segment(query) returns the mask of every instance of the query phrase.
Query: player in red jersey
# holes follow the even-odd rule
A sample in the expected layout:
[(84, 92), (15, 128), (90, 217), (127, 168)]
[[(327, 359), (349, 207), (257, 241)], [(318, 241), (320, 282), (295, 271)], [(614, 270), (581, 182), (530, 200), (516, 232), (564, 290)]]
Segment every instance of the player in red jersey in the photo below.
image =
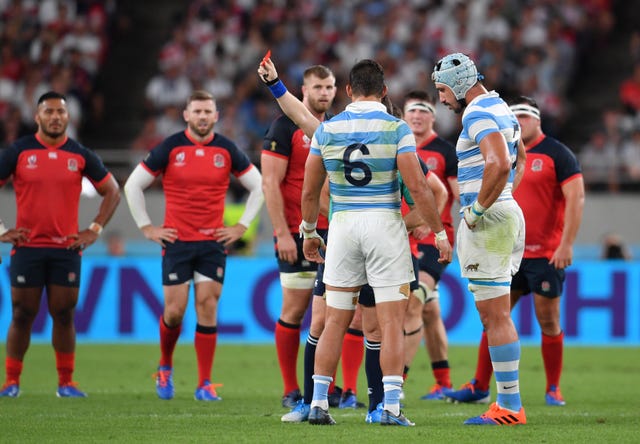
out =
[[(75, 366), (75, 340), (74, 311), (78, 298), (82, 250), (95, 242), (117, 207), (120, 198), (118, 185), (97, 155), (66, 135), (69, 118), (65, 96), (55, 92), (47, 92), (38, 99), (35, 118), (38, 128), (35, 135), (23, 137), (0, 153), (0, 186), (13, 176), (17, 207), (16, 228), (7, 229), (0, 222), (0, 241), (12, 243), (10, 270), (12, 302), (12, 319), (7, 335), (6, 380), (0, 392), (0, 397), (17, 397), (20, 392), (20, 377), (23, 367), (23, 359), (29, 345), (32, 325), (39, 310), (42, 293), (46, 287), (48, 309), (53, 321), (52, 342), (55, 351), (58, 380), (57, 397), (86, 397), (86, 393), (78, 389), (72, 378)], [(88, 228), (79, 231), (78, 211), (82, 177), (88, 177), (102, 198), (98, 213)]]
[[(452, 387), (450, 376), (450, 368), (448, 360), (448, 345), (445, 327), (441, 317), (438, 289), (438, 283), (447, 265), (438, 262), (439, 253), (435, 245), (435, 236), (428, 226), (424, 225), (412, 230), (410, 237), (411, 244), (416, 244), (414, 251), (418, 258), (419, 274), (419, 290), (415, 293), (421, 297), (410, 299), (405, 325), (405, 378), (419, 345), (423, 323), (425, 343), (431, 362), (435, 383), (429, 392), (420, 399), (426, 400), (443, 400), (443, 392)], [(443, 224), (450, 242), (454, 244), (454, 234), (451, 211), (453, 201), (459, 198), (457, 179), (457, 159), (454, 146), (437, 135), (434, 129), (435, 117), (435, 100), (427, 92), (416, 90), (410, 92), (405, 96), (404, 111), (404, 119), (409, 125), (416, 139), (417, 154), (427, 165), (430, 172), (435, 174), (445, 185), (448, 195), (444, 208), (439, 208)]]
[[(565, 275), (564, 270), (573, 261), (573, 244), (581, 222), (584, 203), (584, 183), (579, 164), (570, 149), (557, 140), (544, 134), (541, 127), (540, 112), (536, 102), (531, 98), (522, 96), (513, 102), (511, 109), (517, 117), (522, 130), (522, 138), (527, 152), (525, 172), (513, 195), (523, 212), (526, 224), (525, 251), (519, 270), (513, 277), (511, 285), (511, 308), (515, 306), (521, 297), (532, 292), (536, 315), (542, 334), (541, 347), (546, 376), (546, 404), (552, 406), (564, 406), (565, 402), (560, 391), (560, 379), (562, 368), (564, 335), (560, 323), (560, 298)], [(489, 402), (489, 384), (493, 370), (487, 346), (487, 336), (483, 331), (475, 377), (459, 390), (446, 394), (450, 399), (460, 402)]]
[[(293, 409), (302, 398), (297, 377), (297, 359), (299, 350), (301, 325), (312, 295), (318, 264), (306, 260), (302, 253), (302, 240), (299, 235), (299, 226), (301, 219), (301, 195), (305, 164), (309, 150), (310, 138), (288, 117), (284, 115), (274, 121), (264, 139), (261, 161), (265, 202), (274, 230), (274, 238), (283, 296), (281, 312), (275, 327), (275, 343), (284, 386), (282, 406)], [(319, 64), (306, 69), (303, 76), (302, 102), (318, 121), (325, 120), (336, 93), (335, 77), (329, 69)], [(324, 236), (328, 227), (326, 216), (319, 216), (318, 228)], [(314, 299), (314, 314), (324, 312), (324, 307), (318, 307)]]
[[(262, 204), (261, 175), (246, 155), (231, 140), (213, 131), (218, 118), (216, 103), (212, 95), (202, 90), (192, 92), (183, 114), (187, 129), (169, 137), (152, 150), (134, 170), (125, 184), (125, 192), (132, 215), (145, 237), (163, 246), (162, 271), (164, 298), (164, 311), (159, 323), (161, 356), (156, 377), (156, 391), (160, 399), (172, 399), (174, 395), (172, 355), (180, 334), (183, 317), (188, 301), (190, 282), (194, 281), (197, 322), (194, 342), (197, 359), (199, 381), (194, 395), (196, 400), (215, 401), (222, 399), (216, 393), (216, 385), (211, 383), (211, 375), (217, 340), (217, 308), (224, 279), (226, 260), (225, 248), (240, 238), (259, 211)], [(223, 224), (224, 203), (230, 181), (230, 174), (234, 174), (249, 192), (244, 213), (237, 224), (226, 228)], [(143, 191), (159, 174), (163, 175), (163, 189), (165, 196), (165, 217), (163, 226), (154, 226), (147, 213)]]

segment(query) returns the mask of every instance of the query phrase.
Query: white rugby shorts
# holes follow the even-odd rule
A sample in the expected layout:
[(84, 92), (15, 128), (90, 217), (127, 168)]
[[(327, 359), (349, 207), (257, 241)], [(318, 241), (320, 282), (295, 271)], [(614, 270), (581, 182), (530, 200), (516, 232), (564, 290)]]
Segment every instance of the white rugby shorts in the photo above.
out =
[(415, 279), (407, 232), (400, 213), (381, 211), (377, 212), (365, 211), (360, 212), (350, 211), (342, 211), (334, 214), (331, 220), (328, 237), (323, 280), (325, 284), (337, 287), (356, 287), (367, 283), (372, 287), (387, 287), (409, 283)]
[(469, 229), (464, 220), (460, 221), (457, 237), (457, 252), (460, 264), (462, 278), (479, 279), (500, 283), (511, 282), (511, 277), (518, 271), (524, 250), (525, 223), (522, 212), (515, 200), (498, 201), (489, 207), (474, 229)]

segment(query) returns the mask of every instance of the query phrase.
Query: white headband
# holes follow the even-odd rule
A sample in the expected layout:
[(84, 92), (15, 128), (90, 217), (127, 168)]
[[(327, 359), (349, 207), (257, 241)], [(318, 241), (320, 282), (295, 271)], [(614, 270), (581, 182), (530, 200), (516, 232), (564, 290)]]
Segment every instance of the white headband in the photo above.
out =
[(435, 116), (436, 112), (434, 106), (427, 102), (412, 102), (406, 106), (404, 111), (405, 113), (411, 111), (416, 110), (420, 110), (430, 112)]
[(517, 104), (510, 107), (511, 111), (516, 115), (522, 114), (530, 116), (540, 120), (540, 113), (539, 109), (528, 104), (523, 103), (521, 104)]

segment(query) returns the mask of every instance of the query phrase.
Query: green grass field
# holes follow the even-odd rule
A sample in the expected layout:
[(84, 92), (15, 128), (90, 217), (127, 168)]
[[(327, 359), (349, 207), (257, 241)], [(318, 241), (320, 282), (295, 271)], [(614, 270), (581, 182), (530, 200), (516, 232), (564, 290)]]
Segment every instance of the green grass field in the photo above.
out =
[[(461, 425), (465, 418), (482, 413), (487, 406), (451, 404), (421, 401), (420, 397), (433, 382), (424, 350), (417, 357), (405, 387), (405, 414), (417, 424), (414, 428), (382, 427), (364, 423), (365, 410), (331, 410), (338, 424), (333, 427), (280, 423), (280, 416), (287, 411), (280, 406), (282, 388), (273, 346), (219, 345), (214, 367), (214, 381), (225, 385), (217, 391), (225, 400), (215, 403), (203, 403), (192, 400), (197, 377), (193, 346), (186, 344), (178, 346), (174, 363), (175, 371), (176, 398), (170, 402), (156, 399), (152, 376), (158, 357), (157, 345), (82, 345), (78, 347), (76, 377), (89, 399), (58, 399), (55, 395), (57, 379), (52, 349), (45, 345), (33, 345), (27, 355), (21, 384), (22, 392), (18, 399), (0, 399), (0, 443), (49, 442), (235, 442), (354, 442), (385, 442), (480, 443), (502, 441), (541, 443), (640, 443), (640, 350), (636, 348), (566, 348), (562, 388), (568, 406), (557, 408), (546, 407), (544, 403), (545, 378), (538, 347), (524, 347), (521, 363), (521, 386), (528, 422), (524, 427), (471, 427)], [(452, 347), (450, 351), (454, 384), (462, 384), (474, 374), (476, 352), (475, 347)], [(359, 384), (359, 399), (366, 402), (366, 384), (362, 368)]]

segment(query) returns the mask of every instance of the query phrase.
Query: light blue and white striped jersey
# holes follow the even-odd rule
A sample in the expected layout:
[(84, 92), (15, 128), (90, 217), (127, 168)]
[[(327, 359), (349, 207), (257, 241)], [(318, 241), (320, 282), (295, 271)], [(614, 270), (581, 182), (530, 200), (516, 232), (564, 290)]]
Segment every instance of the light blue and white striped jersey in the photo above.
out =
[(400, 211), (400, 195), (397, 174), (397, 154), (416, 151), (415, 139), (408, 125), (403, 121), (387, 113), (385, 106), (378, 102), (360, 101), (348, 105), (345, 110), (319, 126), (313, 136), (310, 149), (310, 155), (321, 156), (329, 178), (329, 189), (332, 201), (332, 212), (347, 211)]
[[(463, 128), (456, 145), (456, 149), (458, 160), (458, 180), (460, 192), (461, 210), (470, 205), (476, 200), (481, 186), (485, 163), (479, 147), (480, 141), (489, 134), (495, 132), (499, 132), (505, 137), (512, 165), (516, 160), (519, 140), (521, 136), (521, 130), (517, 119), (508, 106), (495, 91), (478, 96), (469, 103), (462, 116), (462, 124)], [(513, 199), (511, 192), (516, 169), (512, 169), (507, 183), (497, 200), (500, 201)]]

